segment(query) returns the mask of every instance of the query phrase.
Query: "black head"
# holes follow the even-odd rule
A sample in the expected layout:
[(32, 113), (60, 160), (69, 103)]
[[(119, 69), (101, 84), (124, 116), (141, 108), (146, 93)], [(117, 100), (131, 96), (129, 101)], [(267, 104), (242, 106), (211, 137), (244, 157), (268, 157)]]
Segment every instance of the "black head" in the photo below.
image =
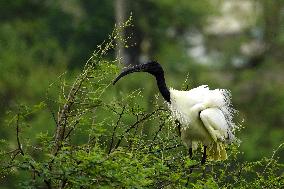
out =
[(121, 72), (113, 82), (113, 85), (121, 78), (131, 73), (136, 72), (146, 72), (151, 74), (154, 76), (155, 76), (159, 90), (163, 97), (167, 102), (171, 103), (170, 98), (170, 93), (166, 85), (164, 77), (164, 72), (161, 66), (158, 62), (154, 61), (150, 61), (152, 62), (146, 62), (148, 63), (138, 65), (128, 68)]
[(113, 82), (113, 85), (121, 78), (131, 73), (136, 72), (146, 72), (151, 74), (157, 77), (159, 75), (163, 75), (164, 73), (164, 72), (161, 66), (158, 62), (154, 61), (153, 61), (143, 64), (135, 65), (135, 66), (128, 68), (127, 68), (119, 74)]

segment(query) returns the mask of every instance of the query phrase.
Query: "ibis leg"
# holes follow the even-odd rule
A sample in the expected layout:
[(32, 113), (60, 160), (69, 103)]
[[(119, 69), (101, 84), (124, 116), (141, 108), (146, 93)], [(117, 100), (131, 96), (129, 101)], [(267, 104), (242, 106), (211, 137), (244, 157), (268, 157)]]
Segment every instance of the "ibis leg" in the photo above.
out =
[(189, 151), (188, 151), (190, 159), (192, 159), (193, 153), (192, 148), (189, 148)]
[(206, 150), (207, 146), (204, 146), (203, 156), (202, 157), (201, 164), (204, 165), (206, 161), (207, 155), (206, 154)]

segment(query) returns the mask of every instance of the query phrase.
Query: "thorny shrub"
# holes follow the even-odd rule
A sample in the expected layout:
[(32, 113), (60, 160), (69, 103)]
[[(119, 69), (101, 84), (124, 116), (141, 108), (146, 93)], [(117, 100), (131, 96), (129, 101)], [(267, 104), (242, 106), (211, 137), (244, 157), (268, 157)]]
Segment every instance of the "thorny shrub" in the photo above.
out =
[[(98, 47), (86, 64), (82, 72), (78, 76), (73, 83), (68, 83), (60, 76), (57, 83), (53, 83), (48, 90), (60, 89), (59, 99), (50, 99), (47, 94), (46, 100), (38, 105), (31, 107), (20, 105), (17, 110), (10, 112), (10, 118), (6, 123), (15, 128), (15, 148), (11, 149), (10, 141), (1, 140), (0, 151), (1, 156), (0, 165), (1, 182), (13, 178), (15, 187), (28, 188), (159, 188), (280, 188), (284, 186), (283, 163), (278, 162), (277, 153), (284, 148), (282, 144), (274, 151), (272, 157), (252, 162), (241, 161), (243, 154), (238, 149), (237, 145), (230, 146), (228, 160), (221, 162), (208, 162), (203, 167), (199, 161), (201, 154), (197, 152), (192, 160), (188, 158), (187, 151), (183, 146), (175, 130), (174, 122), (171, 118), (166, 106), (155, 98), (152, 102), (153, 106), (150, 111), (145, 109), (136, 99), (143, 98), (139, 90), (127, 95), (120, 93), (118, 99), (114, 98), (116, 92), (111, 82), (120, 69), (116, 66), (119, 60), (107, 60), (106, 56), (115, 46), (117, 39), (124, 41), (119, 36), (120, 29), (131, 26), (131, 19), (122, 25), (115, 28), (108, 40)], [(22, 138), (25, 126), (33, 127), (28, 124), (33, 115), (44, 110), (48, 110), (54, 120), (54, 124), (45, 126), (54, 128), (54, 132), (41, 132), (33, 137), (35, 142), (31, 143), (30, 139)], [(60, 109), (55, 113), (50, 104), (57, 105)]]

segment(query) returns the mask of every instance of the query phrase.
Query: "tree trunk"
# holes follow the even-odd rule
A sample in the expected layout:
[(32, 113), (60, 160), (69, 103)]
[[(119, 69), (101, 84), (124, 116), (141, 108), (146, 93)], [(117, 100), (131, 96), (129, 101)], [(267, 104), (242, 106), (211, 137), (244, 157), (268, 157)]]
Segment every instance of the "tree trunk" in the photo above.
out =
[[(128, 57), (128, 55), (127, 55), (123, 40), (125, 39), (125, 31), (123, 27), (120, 31), (119, 35), (121, 39), (118, 38), (116, 42), (117, 43), (116, 50), (116, 58), (124, 64), (127, 65), (129, 64)], [(127, 2), (127, 0), (115, 0), (114, 3), (115, 11), (115, 15), (116, 23), (118, 26), (122, 24), (122, 23), (126, 21), (126, 12), (127, 6), (126, 8)]]
[(270, 46), (270, 50), (273, 50), (277, 43), (277, 36), (279, 35), (280, 19), (281, 7), (281, 3), (280, 1), (266, 0), (264, 2), (263, 0), (264, 19), (264, 41)]

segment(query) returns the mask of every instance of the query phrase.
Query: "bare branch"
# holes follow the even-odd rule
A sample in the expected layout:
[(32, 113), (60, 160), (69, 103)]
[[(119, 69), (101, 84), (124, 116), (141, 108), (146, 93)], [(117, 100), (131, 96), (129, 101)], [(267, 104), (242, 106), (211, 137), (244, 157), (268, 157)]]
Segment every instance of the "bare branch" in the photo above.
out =
[(63, 105), (63, 107), (58, 113), (57, 126), (55, 136), (55, 141), (54, 154), (56, 154), (59, 149), (60, 149), (62, 141), (63, 141), (65, 137), (64, 137), (67, 124), (68, 124), (68, 116), (67, 116), (70, 112), (73, 105), (75, 101), (75, 98), (78, 92), (81, 88), (84, 81), (87, 79), (89, 71), (92, 67), (87, 67), (84, 71), (76, 80), (72, 86), (69, 93), (67, 98), (67, 102)]
[(158, 109), (157, 109), (154, 111), (146, 115), (142, 118), (134, 123), (126, 130), (124, 135), (122, 135), (120, 139), (118, 141), (114, 149), (117, 149), (119, 146), (121, 142), (125, 136), (125, 134), (129, 133), (130, 130), (134, 128), (138, 125), (152, 116), (158, 112), (164, 109), (160, 108)]
[(79, 122), (80, 121), (76, 120), (75, 123), (68, 132), (65, 137), (66, 140), (70, 135), (73, 130), (74, 130), (76, 126)]
[(17, 143), (19, 151), (21, 154), (22, 155), (24, 156), (24, 152), (22, 148), (22, 144), (20, 143), (19, 134), (19, 122), (20, 116), (21, 115), (17, 114), (16, 127), (16, 131)]
[[(57, 127), (59, 126), (57, 124), (58, 122), (56, 118), (55, 114), (51, 107), (51, 105), (48, 101), (47, 103), (47, 107), (52, 116), (53, 119)], [(48, 98), (47, 96), (47, 100), (51, 100)]]
[(161, 131), (165, 124), (165, 121), (163, 121), (162, 124), (159, 125), (159, 129), (158, 130), (155, 134), (155, 137), (154, 135), (153, 141), (155, 141), (160, 131)]
[(113, 130), (112, 135), (110, 147), (108, 153), (109, 154), (110, 154), (113, 147), (114, 139), (115, 132), (118, 126), (123, 114), (124, 114), (124, 109), (125, 111), (126, 106), (123, 106), (123, 108), (121, 112), (120, 114), (119, 112), (119, 117)]

